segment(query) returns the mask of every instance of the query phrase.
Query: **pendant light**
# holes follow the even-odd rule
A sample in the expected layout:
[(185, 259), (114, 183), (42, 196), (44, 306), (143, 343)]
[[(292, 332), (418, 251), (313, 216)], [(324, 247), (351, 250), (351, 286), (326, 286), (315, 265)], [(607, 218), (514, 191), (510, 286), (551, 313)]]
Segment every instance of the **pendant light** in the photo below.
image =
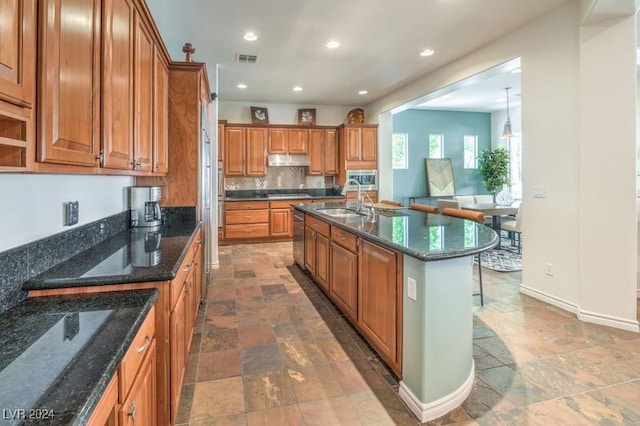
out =
[(509, 104), (509, 90), (512, 88), (510, 87), (505, 88), (505, 89), (507, 93), (507, 119), (504, 125), (502, 136), (504, 138), (509, 138), (513, 137), (512, 128), (510, 119)]

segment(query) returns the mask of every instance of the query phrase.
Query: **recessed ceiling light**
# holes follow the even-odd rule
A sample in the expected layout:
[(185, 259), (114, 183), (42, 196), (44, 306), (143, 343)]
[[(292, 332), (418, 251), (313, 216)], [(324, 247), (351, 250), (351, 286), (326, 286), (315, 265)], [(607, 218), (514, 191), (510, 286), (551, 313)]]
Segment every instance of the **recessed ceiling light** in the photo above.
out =
[(248, 32), (244, 34), (243, 38), (248, 41), (254, 41), (258, 39), (258, 37), (255, 33), (251, 32)]
[(326, 47), (330, 49), (334, 49), (340, 46), (340, 44), (338, 41), (332, 40), (333, 41), (329, 41), (326, 45)]
[(237, 88), (242, 89), (248, 88), (247, 87), (247, 85), (243, 83), (239, 83), (237, 86)]
[(293, 86), (293, 91), (301, 91), (304, 89), (300, 86), (295, 86), (294, 88)]
[(432, 49), (424, 49), (419, 55), (424, 57), (433, 55), (436, 52)]
[(518, 73), (521, 73), (522, 69), (521, 71), (521, 68), (517, 68), (513, 70), (510, 72), (516, 74)]
[(368, 94), (368, 91), (366, 90), (361, 90), (357, 93), (360, 95), (364, 95)]

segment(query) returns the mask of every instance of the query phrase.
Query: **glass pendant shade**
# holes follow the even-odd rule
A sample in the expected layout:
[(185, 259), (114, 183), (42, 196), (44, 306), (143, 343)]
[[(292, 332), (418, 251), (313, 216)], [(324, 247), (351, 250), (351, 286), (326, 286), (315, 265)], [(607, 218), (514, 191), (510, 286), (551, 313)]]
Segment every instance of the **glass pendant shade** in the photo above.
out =
[(502, 136), (504, 138), (509, 138), (513, 137), (512, 129), (510, 119), (508, 116), (507, 120), (504, 125)]

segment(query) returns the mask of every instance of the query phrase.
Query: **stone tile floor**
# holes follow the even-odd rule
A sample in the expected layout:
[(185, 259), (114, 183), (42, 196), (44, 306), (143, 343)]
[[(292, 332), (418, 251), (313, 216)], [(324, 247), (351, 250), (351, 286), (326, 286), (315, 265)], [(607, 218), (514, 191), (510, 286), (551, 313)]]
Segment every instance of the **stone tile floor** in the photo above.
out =
[[(215, 270), (197, 324), (186, 373), (177, 423), (183, 425), (413, 425), (419, 424), (399, 398), (397, 379), (386, 368), (354, 329), (315, 285), (293, 262), (290, 242), (225, 246), (220, 248), (220, 269)], [(474, 310), (474, 348), (476, 379), (473, 391), (461, 407), (429, 424), (494, 425), (611, 425), (640, 424), (640, 334), (579, 322), (574, 315), (519, 293), (520, 272), (500, 273), (484, 269), (485, 307), (480, 307), (476, 296)]]

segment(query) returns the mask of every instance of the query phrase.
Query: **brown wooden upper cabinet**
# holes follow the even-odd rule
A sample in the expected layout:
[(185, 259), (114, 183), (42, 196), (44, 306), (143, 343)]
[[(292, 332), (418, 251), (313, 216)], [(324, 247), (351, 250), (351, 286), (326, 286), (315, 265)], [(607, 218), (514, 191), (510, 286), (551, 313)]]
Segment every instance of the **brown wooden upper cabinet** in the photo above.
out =
[(354, 125), (344, 124), (339, 127), (339, 134), (341, 154), (341, 158), (344, 158), (345, 165), (345, 169), (377, 169), (377, 125)]
[(268, 137), (268, 128), (236, 126), (226, 126), (223, 151), (224, 153), (224, 168), (225, 176), (266, 176), (266, 148)]
[(38, 65), (39, 85), (38, 130), (38, 161), (45, 162), (90, 166), (99, 166), (100, 128), (100, 91), (101, 15), (100, 0), (44, 0), (39, 2), (40, 8), (38, 49), (40, 61)]
[(13, 170), (24, 171), (27, 167), (27, 158), (31, 158), (33, 154), (35, 126), (33, 120), (35, 91), (36, 31), (35, 27), (36, 21), (35, 0), (1, 0), (0, 5), (0, 14), (2, 22), (0, 26), (0, 170)]
[(166, 173), (168, 160), (167, 150), (168, 132), (168, 56), (151, 20), (144, 2), (132, 0), (45, 0), (39, 3), (39, 93), (37, 159), (41, 162), (96, 167), (143, 172), (138, 174)]
[(270, 154), (308, 154), (309, 134), (309, 129), (271, 127), (269, 130), (269, 136), (267, 152)]
[(310, 164), (308, 170), (308, 175), (327, 175), (329, 176), (338, 174), (338, 163), (336, 133), (336, 129), (325, 129), (319, 128), (317, 129), (309, 129), (309, 156)]
[(35, 59), (35, 0), (1, 0), (0, 5), (0, 14), (3, 18), (0, 27), (0, 99), (19, 106), (32, 107), (34, 91)]

